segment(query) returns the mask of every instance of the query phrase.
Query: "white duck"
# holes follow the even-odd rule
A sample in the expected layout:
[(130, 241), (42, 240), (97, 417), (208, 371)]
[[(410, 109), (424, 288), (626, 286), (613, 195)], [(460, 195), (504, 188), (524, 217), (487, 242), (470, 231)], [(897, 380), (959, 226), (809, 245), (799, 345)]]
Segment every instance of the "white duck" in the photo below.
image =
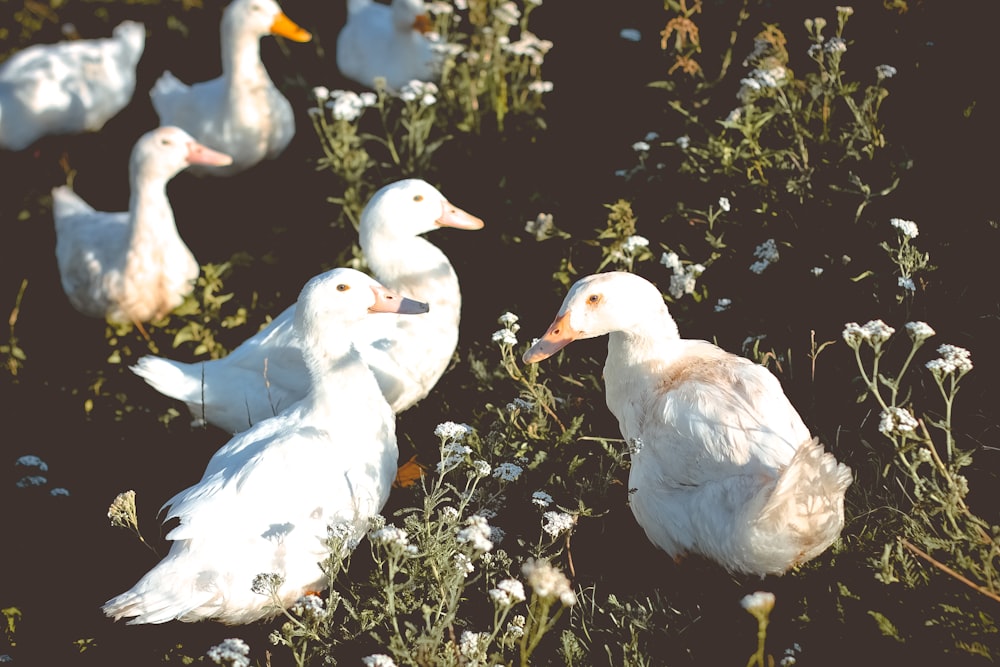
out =
[(179, 235), (165, 187), (172, 177), (191, 164), (226, 165), (231, 159), (198, 143), (184, 131), (175, 127), (161, 127), (143, 134), (133, 148), (129, 163), (130, 199), (128, 212), (97, 212), (67, 186), (56, 187), (52, 192), (56, 240), (55, 250), (63, 288), (73, 306), (83, 314), (117, 322), (141, 324), (157, 319), (177, 307), (192, 290), (200, 268), (192, 254)]
[[(360, 245), (368, 265), (376, 277), (388, 287), (430, 304), (432, 310), (421, 318), (371, 318), (358, 333), (357, 343), (366, 362), (370, 365), (388, 402), (398, 414), (426, 396), (448, 367), (457, 345), (461, 305), (461, 295), (457, 275), (444, 252), (419, 235), (445, 226), (473, 230), (482, 228), (484, 221), (451, 204), (435, 187), (420, 179), (405, 179), (382, 187), (367, 204), (360, 219)], [(247, 340), (224, 358), (189, 364), (152, 356), (141, 357), (132, 370), (161, 393), (185, 402), (198, 424), (208, 422), (230, 432), (238, 432), (277, 413), (301, 398), (308, 389), (308, 378), (299, 341), (294, 337), (292, 324), (296, 310), (294, 303), (260, 332)]]
[(852, 480), (850, 468), (836, 461), (812, 436), (773, 375), (766, 368), (705, 341), (682, 339), (659, 290), (650, 282), (631, 273), (612, 272), (585, 277), (573, 285), (548, 331), (523, 356), (527, 364), (543, 360), (574, 340), (610, 334), (604, 374), (607, 406), (618, 420), (621, 434), (637, 452), (632, 457), (629, 503), (637, 521), (654, 544), (677, 559), (689, 553), (708, 557), (731, 571), (759, 575), (780, 574), (821, 554), (839, 535), (844, 524), (844, 494)]
[(423, 0), (392, 0), (391, 5), (382, 4), (373, 0), (348, 0), (347, 19), (337, 38), (336, 63), (342, 75), (368, 88), (373, 88), (376, 77), (384, 77), (389, 91), (398, 91), (411, 80), (436, 81), (439, 76), (439, 57), (434, 50), (433, 43), (427, 34), (432, 27)]
[(136, 68), (145, 46), (145, 28), (143, 24), (125, 20), (114, 28), (112, 38), (64, 41), (53, 44), (36, 44), (16, 53), (0, 65), (0, 147), (17, 151), (26, 148), (43, 136), (97, 131), (126, 106), (133, 96), (136, 83)]
[(200, 481), (167, 501), (165, 522), (177, 518), (180, 524), (165, 536), (173, 542), (167, 556), (128, 591), (105, 603), (104, 613), (116, 619), (129, 616), (131, 624), (214, 619), (229, 624), (245, 624), (279, 613), (270, 597), (252, 591), (254, 579), (261, 574), (275, 573), (283, 580), (276, 592), (284, 609), (307, 593), (323, 590), (327, 583), (320, 564), (330, 552), (326, 540), (331, 526), (351, 541), (360, 539), (371, 517), (379, 513), (386, 501), (396, 472), (397, 448), (394, 417), (370, 371), (351, 342), (351, 329), (370, 313), (417, 314), (427, 312), (427, 305), (398, 295), (359, 271), (340, 267), (309, 280), (301, 292), (295, 323), (309, 370), (310, 390), (304, 401), (234, 437), (212, 456)]
[(225, 170), (192, 170), (199, 174), (231, 175), (249, 168), (266, 159), (274, 158), (283, 152), (294, 136), (295, 125), (292, 107), (272, 82), (260, 58), (260, 38), (271, 33), (298, 42), (308, 42), (312, 36), (288, 18), (274, 0), (234, 0), (224, 9), (221, 25), (222, 76), (188, 86), (167, 70), (155, 83), (149, 95), (162, 125), (173, 125), (183, 128), (203, 144), (232, 156), (233, 164)]

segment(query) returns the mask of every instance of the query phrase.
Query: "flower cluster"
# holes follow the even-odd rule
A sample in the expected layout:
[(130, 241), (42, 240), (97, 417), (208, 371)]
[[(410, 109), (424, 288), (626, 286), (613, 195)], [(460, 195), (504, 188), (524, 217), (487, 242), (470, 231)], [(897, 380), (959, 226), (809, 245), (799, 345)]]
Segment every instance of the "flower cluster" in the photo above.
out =
[(540, 598), (551, 601), (557, 599), (565, 606), (574, 606), (578, 599), (567, 577), (558, 569), (553, 566), (546, 560), (539, 560), (530, 558), (522, 565), (522, 571), (535, 594)]
[(249, 651), (249, 647), (243, 640), (236, 638), (229, 638), (217, 645), (212, 647), (207, 651), (206, 656), (211, 659), (214, 663), (231, 667), (250, 667)]
[(753, 254), (757, 259), (750, 267), (751, 271), (757, 274), (761, 274), (769, 265), (779, 260), (779, 254), (776, 243), (774, 239), (768, 239), (756, 247)]

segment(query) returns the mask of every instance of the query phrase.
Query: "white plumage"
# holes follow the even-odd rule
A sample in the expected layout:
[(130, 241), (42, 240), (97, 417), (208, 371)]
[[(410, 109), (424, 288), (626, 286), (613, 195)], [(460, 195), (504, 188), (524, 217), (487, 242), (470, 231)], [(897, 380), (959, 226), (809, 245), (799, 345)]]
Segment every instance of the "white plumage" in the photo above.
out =
[(167, 556), (126, 592), (108, 601), (102, 610), (110, 617), (131, 619), (130, 624), (214, 619), (227, 624), (245, 624), (280, 612), (270, 597), (251, 590), (259, 574), (274, 574), (283, 581), (276, 591), (282, 608), (290, 606), (306, 593), (320, 591), (328, 584), (319, 565), (331, 551), (326, 540), (331, 526), (350, 542), (361, 538), (370, 518), (379, 512), (388, 498), (398, 457), (393, 413), (384, 400), (371, 373), (351, 343), (351, 329), (371, 313), (393, 312), (411, 315), (427, 312), (427, 305), (390, 292), (368, 276), (352, 269), (338, 268), (314, 278), (303, 287), (295, 317), (295, 330), (300, 339), (309, 371), (310, 391), (300, 403), (232, 438), (211, 458), (200, 481), (167, 501), (165, 520), (178, 519), (180, 524), (166, 535), (173, 542)]
[(440, 56), (434, 51), (434, 44), (427, 34), (430, 28), (430, 22), (423, 0), (392, 0), (391, 5), (382, 4), (373, 0), (348, 0), (348, 13), (346, 22), (338, 35), (336, 49), (337, 66), (342, 75), (368, 88), (373, 88), (376, 77), (383, 77), (390, 92), (397, 92), (411, 80), (429, 82), (438, 80)]
[[(385, 186), (374, 195), (363, 210), (360, 223), (360, 245), (367, 264), (379, 281), (392, 289), (429, 303), (431, 312), (419, 318), (370, 318), (356, 332), (359, 350), (375, 374), (384, 395), (396, 413), (404, 410), (426, 396), (447, 368), (457, 346), (461, 305), (461, 294), (457, 276), (445, 253), (419, 235), (443, 227), (480, 229), (484, 221), (451, 204), (435, 187), (420, 179), (406, 179)], [(293, 334), (292, 324), (297, 306), (292, 304), (261, 331), (221, 359), (189, 364), (151, 356), (141, 357), (132, 369), (161, 393), (185, 402), (197, 422), (205, 421), (234, 433), (277, 413), (301, 398), (309, 386), (299, 341)]]
[(765, 368), (705, 341), (682, 339), (657, 287), (632, 273), (613, 272), (585, 277), (572, 286), (547, 333), (523, 355), (529, 364), (550, 356), (573, 340), (610, 334), (604, 374), (607, 406), (618, 420), (622, 436), (638, 451), (633, 455), (629, 481), (631, 510), (651, 541), (675, 558), (697, 553), (717, 562), (730, 571), (762, 575), (782, 573), (819, 555), (837, 539), (844, 524), (844, 494), (852, 480), (850, 469), (825, 452), (786, 397), (776, 377)]
[(145, 46), (145, 29), (143, 24), (125, 20), (116, 26), (110, 38), (66, 41), (50, 44), (36, 44), (16, 53), (0, 65), (0, 147), (12, 150), (23, 150), (43, 136), (98, 131), (127, 105), (133, 96), (136, 83), (136, 68)]
[(83, 314), (118, 322), (139, 324), (157, 319), (177, 307), (192, 290), (201, 267), (180, 237), (166, 192), (166, 185), (172, 177), (191, 164), (227, 165), (229, 157), (198, 144), (190, 135), (176, 127), (161, 127), (146, 133), (135, 144), (129, 162), (130, 198), (128, 212), (97, 212), (67, 186), (56, 187), (52, 192), (56, 240), (55, 250), (63, 288), (73, 306)]
[(224, 170), (193, 170), (197, 174), (230, 175), (246, 170), (265, 159), (275, 158), (283, 152), (295, 135), (295, 122), (291, 105), (275, 86), (260, 59), (260, 37), (270, 34), (280, 35), (297, 42), (308, 42), (312, 35), (287, 18), (274, 0), (233, 0), (224, 10), (221, 27), (222, 76), (188, 86), (167, 71), (156, 81), (149, 95), (162, 125), (175, 125), (184, 129), (202, 143), (232, 156), (233, 164)]

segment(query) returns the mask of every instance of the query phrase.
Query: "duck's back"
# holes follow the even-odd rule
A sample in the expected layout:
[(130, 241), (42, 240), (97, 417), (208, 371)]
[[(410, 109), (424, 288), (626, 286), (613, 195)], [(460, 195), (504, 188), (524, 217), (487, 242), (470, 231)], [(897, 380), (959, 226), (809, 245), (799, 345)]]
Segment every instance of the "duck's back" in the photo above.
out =
[(13, 56), (0, 67), (0, 143), (13, 150), (21, 150), (43, 136), (54, 134), (67, 134), (98, 130), (131, 101), (136, 82), (136, 67), (144, 48), (146, 30), (142, 24), (128, 21), (116, 26), (114, 38), (69, 41), (52, 44), (31, 46)]
[(404, 33), (394, 28), (391, 10), (387, 5), (374, 2), (359, 3), (353, 11), (349, 10), (348, 19), (337, 38), (337, 65), (342, 75), (368, 87), (373, 87), (376, 76), (385, 78), (389, 89), (397, 91), (411, 80), (431, 81), (436, 78), (434, 53), (430, 42), (425, 36), (414, 30)]

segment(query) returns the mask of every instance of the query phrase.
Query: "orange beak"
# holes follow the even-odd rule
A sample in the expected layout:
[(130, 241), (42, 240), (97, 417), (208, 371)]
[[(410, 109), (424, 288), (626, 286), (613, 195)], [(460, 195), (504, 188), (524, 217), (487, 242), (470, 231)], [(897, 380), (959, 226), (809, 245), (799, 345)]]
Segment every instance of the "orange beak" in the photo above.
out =
[(413, 24), (413, 29), (421, 34), (426, 34), (431, 31), (433, 26), (428, 14), (424, 13), (417, 16)]
[(445, 200), (442, 204), (442, 215), (435, 222), (438, 226), (445, 227), (451, 227), (468, 230), (477, 230), (483, 228), (484, 224), (483, 220), (451, 204)]
[(535, 363), (551, 356), (578, 338), (579, 332), (571, 327), (569, 321), (569, 311), (557, 317), (547, 330), (544, 336), (525, 352), (522, 358), (524, 363)]
[(212, 166), (226, 166), (232, 164), (233, 160), (231, 156), (211, 149), (197, 142), (190, 142), (188, 146), (187, 162), (190, 164), (198, 164)]
[(270, 33), (281, 36), (296, 42), (307, 42), (311, 40), (312, 35), (292, 21), (283, 13), (280, 12), (275, 18), (270, 28)]
[(375, 303), (369, 308), (369, 312), (376, 313), (421, 314), (425, 313), (429, 311), (429, 304), (402, 296), (382, 286), (373, 286), (371, 288), (375, 295), (376, 299)]

